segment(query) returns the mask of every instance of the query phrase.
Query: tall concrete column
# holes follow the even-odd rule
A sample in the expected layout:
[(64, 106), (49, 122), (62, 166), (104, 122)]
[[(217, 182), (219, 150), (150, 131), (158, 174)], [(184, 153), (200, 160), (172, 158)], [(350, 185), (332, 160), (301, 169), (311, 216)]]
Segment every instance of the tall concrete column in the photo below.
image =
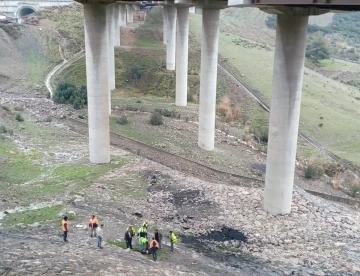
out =
[(198, 145), (201, 148), (207, 150), (212, 150), (214, 147), (215, 125), (216, 99), (217, 72), (218, 54), (219, 26), (219, 21), (220, 9), (204, 9), (202, 17), (202, 34), (201, 57), (200, 93), (199, 112), (199, 122)]
[(106, 6), (106, 15), (108, 27), (108, 38), (109, 42), (108, 43), (108, 71), (109, 93), (109, 112), (107, 113), (111, 114), (111, 90), (116, 88), (115, 87), (115, 63), (114, 52), (115, 32), (116, 32), (114, 16), (114, 4), (111, 4)]
[(127, 23), (133, 23), (133, 8), (134, 10), (133, 4), (128, 4), (126, 5), (127, 15)]
[(177, 6), (177, 22), (176, 53), (176, 106), (187, 106), (187, 98), (188, 76), (188, 47), (189, 25), (189, 7), (183, 7)]
[(114, 45), (115, 47), (119, 47), (120, 45), (120, 4), (114, 4), (113, 9), (114, 26), (115, 30), (114, 28), (115, 35), (114, 40)]
[(119, 14), (120, 12), (119, 19), (119, 25), (122, 27), (126, 26), (126, 4), (120, 4), (119, 7)]
[(278, 15), (274, 63), (270, 118), (269, 137), (267, 155), (267, 164), (265, 184), (265, 193), (264, 206), (265, 210), (273, 214), (285, 214), (291, 212), (291, 207), (293, 187), (295, 164), (301, 100), (306, 43), (306, 36), (308, 20), (308, 16)]
[(167, 45), (166, 68), (168, 70), (175, 70), (176, 45), (176, 19), (177, 11), (175, 6), (168, 6), (166, 7), (167, 11), (166, 13), (167, 15)]
[(167, 10), (165, 6), (163, 6), (163, 44), (166, 45), (167, 39)]
[(109, 111), (108, 64), (108, 42), (107, 17), (105, 5), (97, 4), (84, 4), (84, 18), (85, 40), (86, 66), (87, 91), (88, 111), (89, 137), (89, 149), (90, 161), (93, 163), (106, 163), (110, 162), (110, 143), (109, 120), (108, 109)]

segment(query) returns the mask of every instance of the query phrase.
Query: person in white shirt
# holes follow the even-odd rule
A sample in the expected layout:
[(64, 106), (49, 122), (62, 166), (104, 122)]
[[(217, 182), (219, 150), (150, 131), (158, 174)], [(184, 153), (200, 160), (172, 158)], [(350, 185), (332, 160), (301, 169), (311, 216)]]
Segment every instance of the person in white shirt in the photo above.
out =
[(101, 224), (101, 227), (97, 227), (96, 229), (96, 233), (98, 241), (98, 247), (101, 249), (103, 249), (102, 245), (103, 233), (104, 224)]

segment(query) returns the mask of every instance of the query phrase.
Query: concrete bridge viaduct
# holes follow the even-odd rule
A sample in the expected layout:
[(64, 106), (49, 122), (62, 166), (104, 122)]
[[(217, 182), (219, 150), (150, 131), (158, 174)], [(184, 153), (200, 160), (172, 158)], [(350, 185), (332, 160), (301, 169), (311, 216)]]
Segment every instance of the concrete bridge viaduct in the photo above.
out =
[(0, 11), (4, 14), (9, 17), (15, 18), (19, 21), (21, 21), (21, 18), (44, 7), (54, 6), (67, 5), (71, 4), (74, 2), (71, 0), (33, 0), (25, 1), (27, 0), (22, 1), (16, 0), (7, 0), (3, 1), (0, 1)]
[[(273, 214), (285, 214), (290, 212), (291, 208), (299, 121), (305, 57), (307, 28), (309, 15), (318, 15), (332, 11), (360, 11), (360, 0), (174, 0), (170, 1), (156, 1), (163, 6), (164, 34), (164, 42), (167, 46), (166, 57), (166, 70), (176, 70), (176, 105), (184, 107), (187, 103), (188, 42), (189, 26), (189, 7), (195, 6), (202, 9), (202, 36), (198, 144), (203, 150), (212, 150), (214, 146), (217, 72), (220, 9), (231, 7), (256, 7), (267, 13), (278, 14), (276, 36), (271, 104), (264, 205), (265, 210)], [(114, 55), (114, 47), (120, 45), (120, 26), (126, 25), (125, 17), (127, 13), (127, 22), (132, 22), (133, 9), (138, 2), (109, 0), (76, 0), (84, 5), (86, 56), (86, 68), (88, 95), (89, 143), (90, 161), (94, 163), (106, 163), (110, 161), (109, 116), (111, 110), (110, 102), (111, 90), (115, 88)]]

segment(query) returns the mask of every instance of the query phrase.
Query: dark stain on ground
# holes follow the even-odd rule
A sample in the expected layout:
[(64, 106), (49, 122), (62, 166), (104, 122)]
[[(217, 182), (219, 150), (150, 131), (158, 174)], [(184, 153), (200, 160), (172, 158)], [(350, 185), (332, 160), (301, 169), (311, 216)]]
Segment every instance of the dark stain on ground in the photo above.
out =
[(218, 241), (222, 242), (225, 241), (236, 240), (240, 242), (247, 242), (247, 237), (241, 232), (235, 229), (230, 228), (226, 227), (224, 227), (220, 230), (214, 230), (210, 232), (207, 234), (208, 240)]
[(230, 253), (233, 248), (228, 248), (223, 245), (219, 245), (219, 242), (232, 241), (236, 240), (242, 243), (247, 243), (247, 238), (241, 231), (231, 228), (225, 226), (219, 230), (214, 230), (209, 232), (205, 234), (195, 236), (185, 235), (180, 235), (181, 242), (185, 244), (189, 247), (195, 250), (196, 252), (201, 253), (217, 262), (222, 262), (227, 265), (247, 271), (255, 274), (251, 274), (256, 276), (255, 270), (261, 269), (265, 264), (264, 260), (253, 256), (252, 255), (239, 252), (237, 254), (233, 253)]

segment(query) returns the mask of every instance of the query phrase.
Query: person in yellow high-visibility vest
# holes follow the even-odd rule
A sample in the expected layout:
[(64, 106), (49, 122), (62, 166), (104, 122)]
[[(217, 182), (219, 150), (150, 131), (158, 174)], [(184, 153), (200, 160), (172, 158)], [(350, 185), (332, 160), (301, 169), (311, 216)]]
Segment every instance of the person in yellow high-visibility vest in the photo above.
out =
[(170, 232), (170, 236), (169, 234), (171, 244), (171, 248), (170, 249), (173, 254), (174, 251), (174, 244), (178, 243), (177, 242), (177, 238), (173, 232), (171, 230)]

